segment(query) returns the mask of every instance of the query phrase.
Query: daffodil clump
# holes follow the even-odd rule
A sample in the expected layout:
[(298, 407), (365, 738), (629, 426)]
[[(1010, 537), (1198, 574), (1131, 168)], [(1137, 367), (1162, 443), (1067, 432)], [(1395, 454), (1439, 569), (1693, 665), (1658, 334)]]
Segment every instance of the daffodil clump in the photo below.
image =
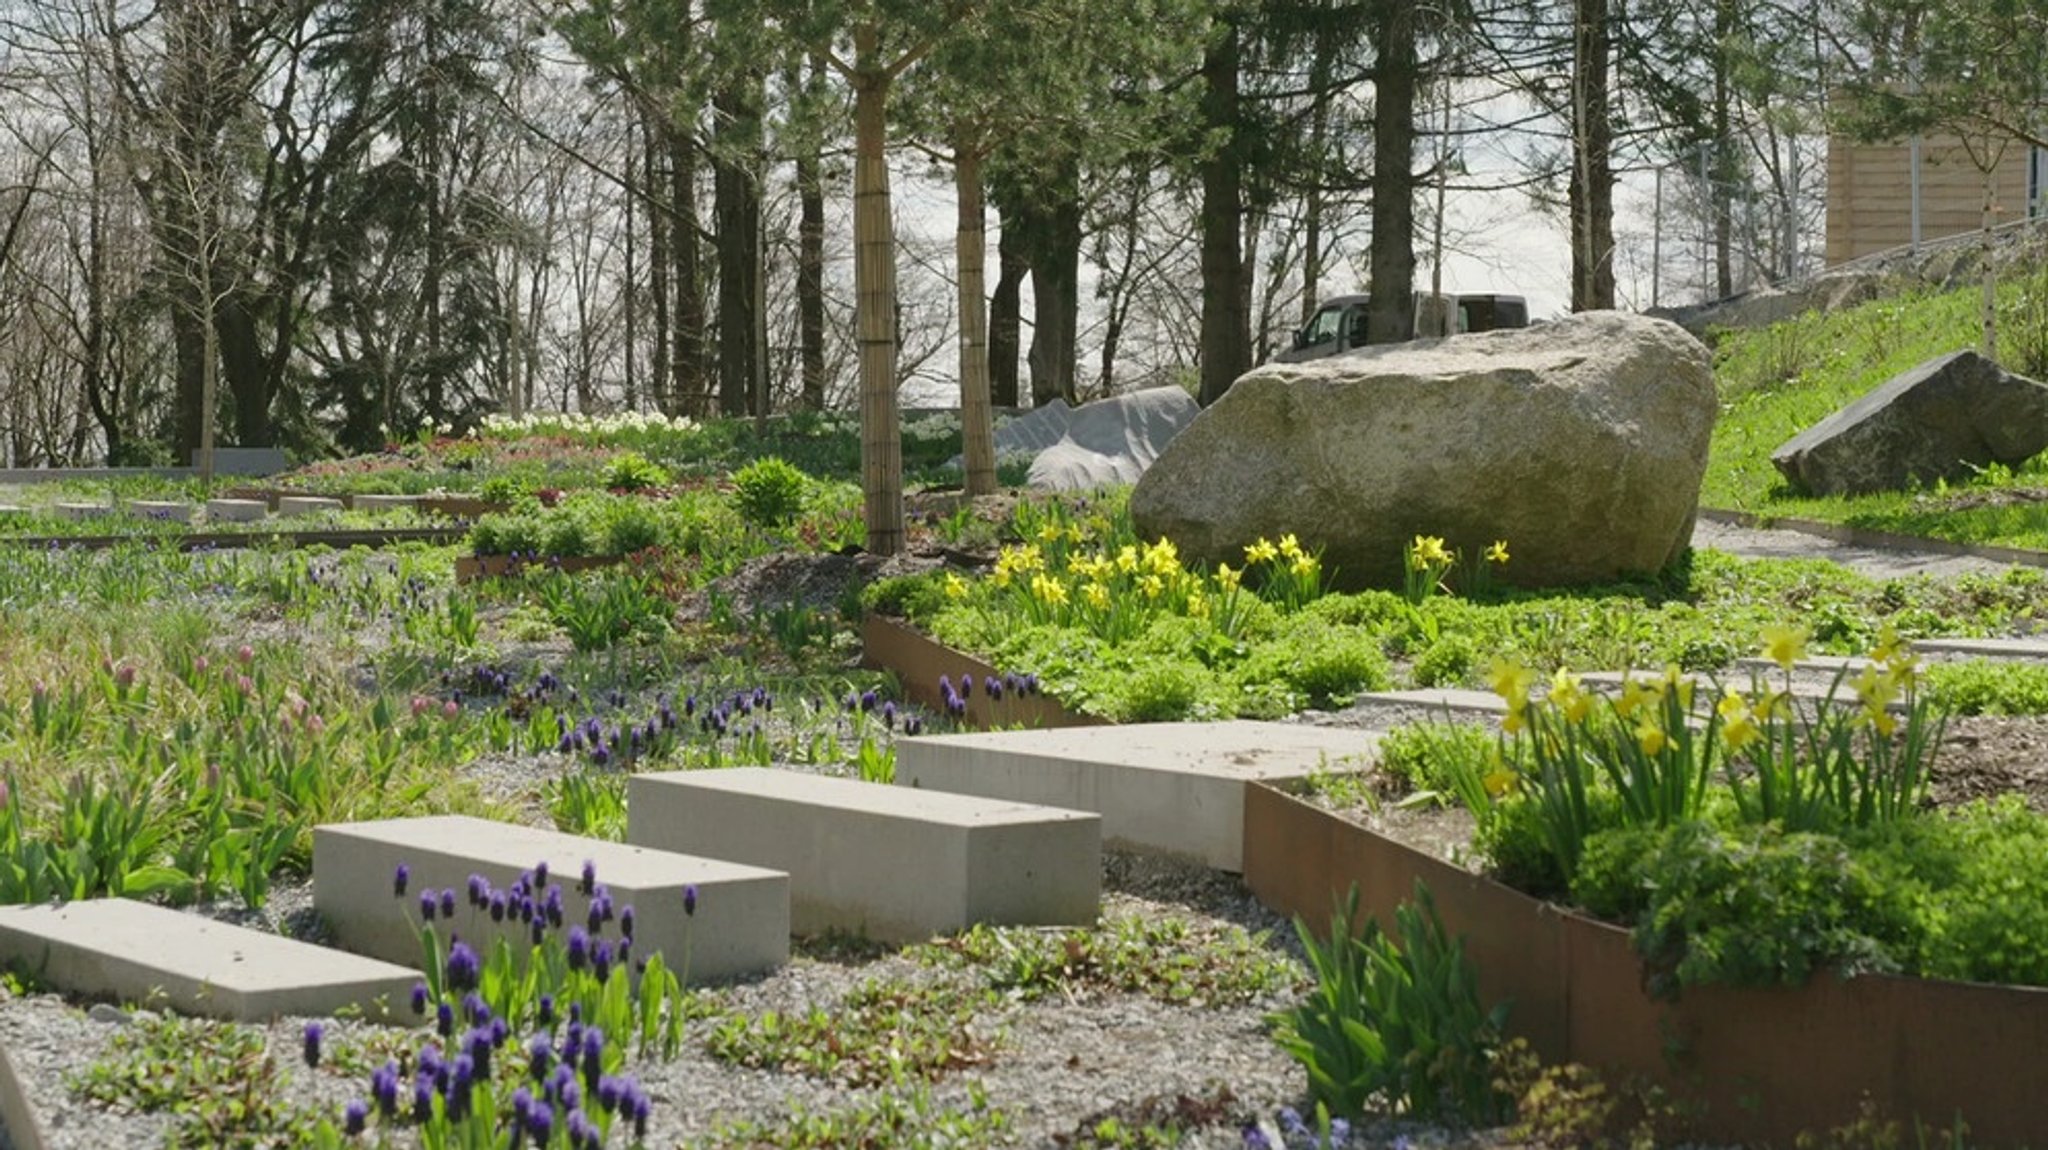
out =
[[(1245, 547), (1245, 569), (1240, 574), (1253, 574), (1266, 598), (1289, 611), (1298, 610), (1325, 594), (1325, 573), (1319, 553), (1303, 549), (1294, 533), (1286, 533), (1276, 542), (1263, 537)], [(1219, 568), (1219, 575), (1230, 571), (1226, 564)]]
[(1432, 595), (1451, 592), (1448, 580), (1453, 570), (1463, 566), (1462, 581), (1468, 593), (1482, 591), (1490, 585), (1493, 571), (1508, 564), (1510, 554), (1506, 540), (1496, 540), (1484, 549), (1477, 563), (1463, 564), (1462, 552), (1447, 545), (1444, 537), (1417, 534), (1404, 549), (1402, 566), (1404, 574), (1403, 596), (1410, 605), (1419, 605)]
[[(1225, 635), (1234, 635), (1247, 609), (1240, 573), (1225, 566), (1209, 576), (1187, 569), (1172, 541), (1162, 539), (1149, 544), (1125, 543), (1113, 550), (1089, 548), (1087, 535), (1071, 524), (1057, 529), (1049, 523), (1040, 540), (1003, 549), (987, 581), (997, 606), (1012, 610), (1032, 623), (1081, 629), (1111, 643), (1126, 640), (1144, 631), (1154, 619), (1167, 615), (1209, 620)], [(958, 575), (948, 574), (944, 588), (949, 599), (960, 601), (973, 595), (972, 585)]]
[(1703, 817), (1717, 781), (1743, 822), (1776, 824), (1788, 831), (1828, 831), (1883, 824), (1910, 815), (1924, 799), (1930, 762), (1939, 740), (1941, 719), (1916, 692), (1917, 659), (1888, 626), (1868, 660), (1852, 677), (1845, 670), (1822, 700), (1795, 706), (1791, 673), (1805, 653), (1808, 634), (1798, 626), (1772, 625), (1762, 635), (1761, 652), (1783, 670), (1782, 682), (1721, 687), (1710, 708), (1695, 707), (1695, 683), (1673, 664), (1660, 677), (1627, 677), (1613, 697), (1595, 697), (1568, 668), (1559, 668), (1546, 683), (1530, 668), (1500, 659), (1488, 672), (1489, 685), (1508, 704), (1503, 727), (1518, 753), (1498, 760), (1528, 764), (1516, 774), (1498, 768), (1479, 787), (1460, 790), (1483, 821), (1501, 801), (1533, 803), (1541, 836), (1565, 882), (1574, 875), (1586, 837), (1608, 825), (1663, 828)]

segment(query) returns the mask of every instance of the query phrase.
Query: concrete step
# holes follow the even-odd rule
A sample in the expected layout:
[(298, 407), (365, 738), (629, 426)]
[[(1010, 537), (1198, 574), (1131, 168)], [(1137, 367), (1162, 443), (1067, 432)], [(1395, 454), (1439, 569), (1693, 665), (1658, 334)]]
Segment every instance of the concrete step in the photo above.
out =
[(645, 773), (629, 779), (629, 842), (772, 868), (790, 874), (791, 926), (801, 935), (837, 928), (892, 942), (917, 941), (979, 923), (1035, 925), (1088, 924), (1096, 919), (1100, 899), (1102, 818), (1092, 813), (1012, 801), (884, 785), (771, 768), (738, 768), (713, 771)]
[(61, 991), (143, 1004), (158, 1002), (184, 1012), (242, 1021), (257, 1021), (284, 1015), (329, 1015), (348, 1007), (360, 1009), (366, 1018), (411, 1022), (408, 998), (420, 975), (413, 969), (132, 900), (109, 898), (63, 904), (0, 907), (0, 963), (18, 963)]
[[(1794, 676), (1788, 685), (1782, 676), (1737, 674), (1718, 679), (1707, 675), (1686, 675), (1695, 688), (1695, 711), (1704, 716), (1725, 688), (1732, 686), (1753, 697), (1755, 689), (1785, 691), (1796, 704), (1816, 706), (1830, 702), (1838, 706), (1856, 706), (1857, 698), (1852, 684), (1847, 678), (1837, 686), (1831, 677), (1819, 680)], [(1593, 671), (1584, 673), (1579, 677), (1586, 690), (1604, 694), (1618, 694), (1628, 673), (1639, 681), (1662, 679), (1662, 672)], [(1904, 700), (1895, 700), (1886, 708), (1895, 713), (1904, 713), (1906, 706)]]
[(251, 522), (263, 520), (269, 513), (268, 505), (264, 500), (217, 498), (207, 500), (205, 507), (206, 515), (209, 520), (228, 522)]
[(366, 512), (384, 512), (398, 510), (412, 510), (418, 505), (419, 497), (412, 495), (388, 494), (358, 494), (353, 497), (352, 504), (354, 510)]
[(1133, 847), (1191, 858), (1230, 872), (1242, 870), (1243, 791), (1247, 782), (1302, 779), (1319, 770), (1363, 770), (1372, 763), (1376, 738), (1374, 733), (1287, 723), (1233, 721), (1146, 724), (916, 737), (897, 741), (897, 781), (901, 785), (1100, 813), (1105, 845)]
[(1352, 705), (1377, 704), (1451, 712), (1472, 717), (1506, 715), (1506, 702), (1499, 695), (1489, 691), (1464, 688), (1424, 688), (1418, 689), (1363, 693), (1354, 699)]
[(2048, 661), (2048, 641), (2024, 638), (1995, 638), (1977, 639), (1955, 638), (1916, 639), (1911, 646), (1914, 651), (1931, 658), (1937, 658)]
[[(469, 817), (441, 816), (320, 826), (314, 830), (314, 901), (347, 949), (399, 961), (418, 960), (419, 893), (427, 889), (456, 891), (457, 912), (448, 928), (480, 948), (499, 935), (522, 940), (527, 929), (511, 915), (503, 925), (466, 905), (468, 876), (481, 874), (495, 889), (508, 889), (521, 875), (545, 861), (550, 883), (563, 886), (565, 924), (584, 923), (590, 900), (576, 891), (585, 861), (594, 864), (597, 881), (608, 889), (615, 908), (636, 907), (635, 955), (647, 957), (659, 950), (672, 968), (681, 968), (686, 954), (691, 978), (721, 978), (768, 970), (787, 962), (790, 936), (789, 877), (778, 871)], [(406, 898), (394, 897), (394, 874), (402, 863), (411, 875)], [(696, 890), (695, 915), (685, 914), (685, 888)]]
[(191, 523), (196, 513), (192, 504), (174, 501), (130, 500), (125, 505), (125, 509), (129, 514), (142, 519)]
[(339, 499), (316, 496), (283, 496), (278, 499), (277, 512), (281, 517), (305, 516), (326, 513), (338, 513), (344, 510), (344, 506)]
[(57, 502), (51, 506), (52, 513), (60, 518), (77, 521), (81, 521), (105, 517), (112, 513), (112, 507), (107, 504), (84, 502)]

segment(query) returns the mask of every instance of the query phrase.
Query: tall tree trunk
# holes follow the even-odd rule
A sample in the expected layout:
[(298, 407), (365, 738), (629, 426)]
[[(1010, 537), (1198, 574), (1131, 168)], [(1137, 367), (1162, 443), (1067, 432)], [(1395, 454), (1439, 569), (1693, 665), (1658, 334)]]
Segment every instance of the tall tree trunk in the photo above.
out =
[(672, 385), (670, 282), (674, 268), (670, 248), (671, 218), (659, 203), (666, 181), (666, 114), (649, 99), (642, 108), (643, 146), (643, 171), (638, 193), (646, 210), (648, 226), (648, 271), (652, 329), (649, 353), (649, 392), (658, 410), (673, 415), (680, 410)]
[[(628, 128), (626, 145), (626, 192), (623, 196), (625, 242), (624, 273), (622, 282), (623, 372), (624, 405), (628, 411), (637, 410), (640, 398), (637, 365), (637, 349), (639, 300), (636, 218), (635, 204), (637, 197), (633, 194), (631, 185), (639, 166), (634, 140), (638, 132)], [(594, 372), (594, 353), (586, 350), (580, 376), (586, 378)], [(660, 408), (660, 397), (656, 395), (655, 406)], [(578, 325), (586, 330), (589, 326), (587, 322)]]
[(705, 345), (705, 304), (700, 272), (700, 240), (695, 196), (697, 151), (690, 120), (679, 118), (669, 124), (670, 176), (670, 243), (673, 271), (671, 281), (672, 301), (671, 374), (680, 413), (696, 418), (709, 416), (709, 374)]
[(1615, 295), (1611, 151), (1612, 137), (1609, 87), (1610, 45), (1608, 0), (1575, 0), (1573, 123), (1574, 160), (1569, 197), (1572, 219), (1572, 311), (1614, 308)]
[(1734, 294), (1732, 247), (1736, 151), (1731, 135), (1730, 39), (1734, 30), (1733, 0), (1715, 0), (1712, 129), (1709, 201), (1713, 215), (1716, 298), (1726, 298)]
[(1335, 23), (1326, 16), (1319, 21), (1314, 39), (1314, 54), (1311, 65), (1310, 82), (1312, 104), (1309, 147), (1311, 164), (1309, 185), (1304, 204), (1304, 239), (1300, 325), (1305, 328), (1311, 321), (1318, 307), (1322, 266), (1323, 222), (1325, 203), (1323, 185), (1328, 168), (1324, 155), (1328, 142), (1332, 95), (1329, 89), (1337, 44)]
[(1031, 267), (1023, 235), (1021, 213), (999, 205), (998, 277), (990, 299), (989, 359), (992, 404), (1007, 408), (1017, 408), (1020, 399), (1021, 309), (1021, 286)]
[[(812, 410), (823, 410), (826, 398), (824, 255), (825, 235), (825, 207), (820, 158), (821, 142), (807, 142), (796, 158), (796, 177), (800, 208), (797, 295), (803, 407)], [(825, 65), (815, 55), (810, 62), (809, 84), (820, 87)]]
[(970, 133), (958, 133), (955, 143), (955, 169), (958, 210), (956, 249), (958, 280), (959, 341), (965, 489), (968, 497), (993, 494), (996, 488), (996, 466), (990, 396), (987, 303), (984, 297), (986, 211), (980, 155)]
[(1240, 31), (1233, 14), (1222, 15), (1204, 55), (1201, 121), (1208, 139), (1223, 141), (1202, 164), (1203, 209), (1201, 247), (1202, 294), (1200, 386), (1199, 397), (1204, 406), (1215, 402), (1250, 365), (1249, 323), (1243, 283), (1246, 273), (1242, 260), (1243, 175), (1236, 135), (1239, 128)]
[(1079, 199), (1078, 159), (1067, 162), (1047, 194), (1033, 205), (1034, 224), (1026, 233), (1031, 242), (1034, 324), (1028, 357), (1034, 406), (1042, 406), (1059, 397), (1071, 405), (1077, 403), (1078, 281), (1082, 239), (1082, 206)]
[(879, 29), (866, 23), (855, 31), (856, 65), (854, 76), (856, 135), (855, 192), (856, 322), (860, 377), (863, 490), (868, 552), (890, 556), (902, 551), (904, 540), (901, 449), (897, 387), (896, 289), (889, 173), (886, 158), (886, 104), (892, 77), (877, 60)]
[(224, 368), (235, 415), (236, 443), (244, 447), (271, 446), (272, 430), (269, 412), (272, 390), (266, 359), (258, 342), (255, 303), (243, 289), (222, 293), (215, 321), (221, 364)]
[(759, 147), (759, 81), (748, 77), (714, 97), (714, 113), (719, 125), (719, 146), (714, 158), (714, 207), (718, 294), (718, 402), (721, 415), (736, 415), (748, 410), (762, 351), (756, 339), (761, 270), (760, 192), (756, 163)]
[(1376, 54), (1373, 71), (1375, 108), (1367, 342), (1378, 344), (1408, 340), (1414, 332), (1414, 174), (1415, 112), (1418, 76), (1416, 11), (1407, 0), (1375, 0), (1373, 30)]

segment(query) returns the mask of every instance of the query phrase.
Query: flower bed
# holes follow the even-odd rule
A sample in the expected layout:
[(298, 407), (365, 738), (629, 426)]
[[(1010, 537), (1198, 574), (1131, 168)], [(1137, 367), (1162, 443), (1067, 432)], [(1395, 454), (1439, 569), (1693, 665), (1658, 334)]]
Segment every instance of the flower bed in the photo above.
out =
[(1547, 1059), (1583, 1062), (1625, 1081), (1636, 1075), (1655, 1081), (1694, 1108), (1694, 1134), (1705, 1139), (1790, 1144), (1799, 1135), (1853, 1122), (1864, 1099), (1877, 1099), (1888, 1117), (1915, 1118), (1942, 1131), (1960, 1114), (1976, 1147), (2022, 1146), (2041, 1134), (2038, 1084), (2017, 1068), (2033, 1066), (2048, 1043), (2048, 990), (1879, 975), (1817, 977), (1802, 987), (1689, 986), (1676, 1001), (1650, 995), (1629, 932), (1539, 900), (1394, 841), (1277, 789), (1253, 785), (1246, 793), (1245, 879), (1263, 904), (1314, 923), (1326, 921), (1334, 900), (1356, 883), (1363, 909), (1384, 921), (1425, 882), (1448, 929), (1463, 935), (1487, 1000), (1509, 1000), (1508, 1031), (1525, 1038)]

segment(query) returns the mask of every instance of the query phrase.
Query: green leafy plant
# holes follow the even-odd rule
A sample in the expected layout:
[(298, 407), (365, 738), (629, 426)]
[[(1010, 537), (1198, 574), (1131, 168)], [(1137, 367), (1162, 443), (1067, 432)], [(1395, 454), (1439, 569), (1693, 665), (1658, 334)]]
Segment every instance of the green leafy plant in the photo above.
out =
[(753, 461), (732, 474), (736, 505), (744, 521), (757, 526), (771, 528), (787, 525), (801, 512), (812, 485), (811, 479), (799, 468), (776, 455)]
[(959, 935), (921, 947), (917, 953), (923, 961), (979, 968), (991, 991), (1029, 1001), (1056, 994), (1069, 998), (1109, 990), (1142, 993), (1157, 1000), (1194, 1005), (1222, 1005), (1247, 1002), (1299, 986), (1301, 969), (1268, 948), (1265, 936), (1248, 934), (1239, 928), (1198, 930), (1182, 919), (1117, 918), (1096, 929), (1052, 932), (978, 925)]
[(854, 1086), (889, 1084), (914, 1079), (930, 1080), (984, 1061), (991, 1043), (971, 1028), (977, 1000), (959, 991), (940, 985), (915, 986), (888, 980), (871, 980), (860, 985), (832, 1010), (817, 1007), (801, 1015), (769, 1011), (754, 1015), (732, 1014), (714, 1024), (705, 1040), (707, 1050), (719, 1060), (741, 1065), (784, 1069)]
[(1924, 671), (1926, 697), (1950, 715), (2048, 715), (2048, 666), (2007, 661), (1969, 660), (1931, 665)]
[(1336, 1115), (1357, 1116), (1378, 1105), (1389, 1105), (1421, 1118), (1451, 1117), (1488, 1122), (1502, 1114), (1504, 1101), (1494, 1085), (1492, 1061), (1506, 1016), (1506, 1004), (1484, 1009), (1461, 941), (1447, 936), (1426, 888), (1418, 881), (1415, 899), (1397, 909), (1393, 936), (1359, 914), (1355, 886), (1335, 910), (1324, 942), (1299, 918), (1295, 924), (1317, 983), (1305, 1002), (1272, 1017), (1277, 1044), (1307, 1070), (1312, 1096)]
[(663, 487), (671, 481), (667, 471), (638, 452), (627, 450), (613, 457), (605, 467), (602, 480), (606, 488), (634, 492)]

